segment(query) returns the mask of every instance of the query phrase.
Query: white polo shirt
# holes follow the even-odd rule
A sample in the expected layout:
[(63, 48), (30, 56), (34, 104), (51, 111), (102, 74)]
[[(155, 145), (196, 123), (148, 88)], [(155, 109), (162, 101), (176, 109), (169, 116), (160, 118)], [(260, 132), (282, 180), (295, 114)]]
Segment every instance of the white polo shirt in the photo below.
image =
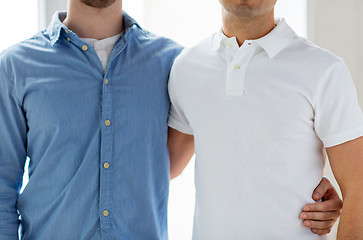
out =
[(178, 57), (172, 70), (169, 85), (169, 89), (172, 105), (169, 121), (169, 126), (182, 132), (194, 135), (195, 140), (196, 162), (195, 171), (196, 201), (193, 240), (303, 240), (324, 239), (324, 237), (313, 234), (309, 228), (304, 227), (299, 215), (304, 205), (313, 202), (311, 195), (323, 176), (324, 156), (323, 149), (363, 136), (363, 114), (358, 104), (355, 87), (343, 60), (296, 35), (284, 20), (276, 20), (277, 27), (263, 38), (256, 40), (248, 40), (239, 48), (235, 38), (227, 38), (222, 33), (214, 34), (194, 47), (186, 50)]

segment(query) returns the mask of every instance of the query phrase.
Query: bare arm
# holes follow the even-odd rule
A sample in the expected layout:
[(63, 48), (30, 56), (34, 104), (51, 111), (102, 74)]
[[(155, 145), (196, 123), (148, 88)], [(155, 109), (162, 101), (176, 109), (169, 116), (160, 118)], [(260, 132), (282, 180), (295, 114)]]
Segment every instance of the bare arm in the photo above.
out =
[(170, 175), (171, 179), (172, 179), (180, 175), (189, 162), (192, 157), (194, 153), (194, 139), (193, 135), (184, 134), (174, 129), (169, 127), (168, 134), (168, 145), (170, 157)]
[(362, 192), (363, 184), (363, 137), (359, 138), (340, 145), (329, 148), (327, 148), (327, 152), (333, 172), (341, 188), (343, 197), (343, 206), (341, 218), (338, 230), (338, 235), (337, 240), (354, 240), (363, 239), (363, 190)]

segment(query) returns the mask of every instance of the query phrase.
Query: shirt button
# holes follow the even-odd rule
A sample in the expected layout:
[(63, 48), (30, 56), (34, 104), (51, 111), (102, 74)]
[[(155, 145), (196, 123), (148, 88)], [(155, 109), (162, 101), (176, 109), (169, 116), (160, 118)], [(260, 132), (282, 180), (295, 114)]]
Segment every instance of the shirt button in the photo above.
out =
[(110, 167), (110, 164), (106, 162), (105, 164), (104, 162), (104, 168), (107, 169)]
[(232, 47), (232, 44), (228, 42), (226, 44), (227, 47)]
[(105, 84), (108, 85), (109, 84), (109, 80), (107, 79), (105, 79)]
[(103, 214), (105, 217), (109, 215), (109, 213), (106, 209), (105, 211), (104, 209)]
[(68, 34), (69, 33), (65, 28), (64, 31)]
[(88, 49), (87, 45), (83, 45), (82, 48), (83, 51), (87, 51)]
[(110, 120), (106, 120), (105, 123), (106, 126), (109, 126), (111, 124)]
[(72, 40), (68, 37), (67, 36), (67, 41), (71, 41)]
[(235, 70), (239, 70), (240, 68), (240, 66), (239, 65), (235, 65), (234, 68)]

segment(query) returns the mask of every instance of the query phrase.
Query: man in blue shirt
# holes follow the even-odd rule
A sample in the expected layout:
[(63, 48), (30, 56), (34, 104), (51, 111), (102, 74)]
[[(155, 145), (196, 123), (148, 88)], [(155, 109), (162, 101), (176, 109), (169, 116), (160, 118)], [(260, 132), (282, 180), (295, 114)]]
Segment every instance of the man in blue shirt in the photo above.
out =
[[(167, 239), (167, 208), (170, 164), (167, 143), (167, 122), (170, 105), (167, 90), (167, 82), (172, 63), (183, 47), (170, 40), (156, 36), (141, 28), (135, 21), (122, 11), (122, 0), (70, 0), (68, 13), (56, 13), (49, 27), (32, 38), (10, 48), (0, 55), (0, 239), (12, 240), (18, 239), (18, 228), (20, 221), (22, 227), (20, 234), (24, 240), (33, 239), (39, 240), (58, 239), (76, 240), (121, 239)], [(98, 51), (93, 43), (103, 39), (113, 39), (118, 36), (105, 61), (103, 56), (108, 50)], [(30, 158), (29, 172), (30, 180), (23, 193), (19, 196), (26, 157)]]

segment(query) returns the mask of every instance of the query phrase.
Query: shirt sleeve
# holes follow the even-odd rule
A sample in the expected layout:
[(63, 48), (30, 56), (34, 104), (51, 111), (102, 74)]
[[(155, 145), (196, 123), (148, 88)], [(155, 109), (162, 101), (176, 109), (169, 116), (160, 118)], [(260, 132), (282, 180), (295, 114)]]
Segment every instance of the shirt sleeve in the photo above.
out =
[(172, 128), (178, 130), (178, 131), (189, 135), (193, 135), (193, 131), (186, 116), (181, 104), (177, 95), (180, 94), (181, 89), (180, 88), (178, 92), (177, 83), (177, 81), (175, 71), (175, 63), (171, 71), (169, 81), (168, 87), (170, 100), (171, 102), (171, 106), (169, 114), (168, 125)]
[(18, 240), (19, 217), (16, 206), (19, 193), (21, 187), (24, 170), (24, 166), (26, 159), (26, 123), (24, 114), (20, 105), (16, 99), (12, 88), (9, 83), (4, 71), (0, 65), (0, 239), (14, 240)]
[(343, 61), (339, 61), (334, 67), (323, 83), (320, 86), (316, 95), (315, 116), (315, 120), (314, 124), (316, 132), (326, 148), (341, 144), (343, 143), (357, 138), (363, 136), (363, 116), (362, 111), (359, 105), (355, 87), (349, 72)]

